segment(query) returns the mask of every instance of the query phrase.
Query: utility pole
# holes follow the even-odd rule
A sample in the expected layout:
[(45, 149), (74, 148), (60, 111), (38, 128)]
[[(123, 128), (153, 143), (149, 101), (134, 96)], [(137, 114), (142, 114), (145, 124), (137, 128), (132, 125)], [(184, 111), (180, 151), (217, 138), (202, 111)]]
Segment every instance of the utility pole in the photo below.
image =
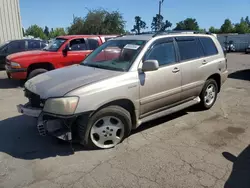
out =
[(161, 13), (161, 7), (164, 1), (165, 0), (159, 0), (159, 12), (158, 16), (159, 14), (158, 25), (158, 32), (160, 29), (161, 25), (160, 21)]

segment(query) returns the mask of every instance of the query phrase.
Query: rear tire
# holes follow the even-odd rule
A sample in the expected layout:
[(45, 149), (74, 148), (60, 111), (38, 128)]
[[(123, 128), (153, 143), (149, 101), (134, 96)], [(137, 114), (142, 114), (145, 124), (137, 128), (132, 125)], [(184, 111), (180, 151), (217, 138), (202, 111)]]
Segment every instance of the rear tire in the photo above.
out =
[(200, 95), (201, 103), (200, 101), (200, 105), (199, 103), (201, 109), (206, 110), (210, 109), (214, 104), (217, 98), (218, 91), (218, 87), (217, 82), (213, 79), (208, 79), (205, 83), (205, 84)]
[(118, 106), (108, 106), (108, 107), (101, 109), (95, 113), (90, 117), (86, 116), (82, 116), (77, 122), (78, 131), (80, 140), (80, 143), (88, 149), (105, 149), (112, 148), (123, 141), (130, 133), (132, 125), (130, 113), (122, 107)]
[(36, 69), (30, 72), (28, 76), (28, 80), (40, 74), (47, 72), (48, 70), (40, 68), (41, 69)]

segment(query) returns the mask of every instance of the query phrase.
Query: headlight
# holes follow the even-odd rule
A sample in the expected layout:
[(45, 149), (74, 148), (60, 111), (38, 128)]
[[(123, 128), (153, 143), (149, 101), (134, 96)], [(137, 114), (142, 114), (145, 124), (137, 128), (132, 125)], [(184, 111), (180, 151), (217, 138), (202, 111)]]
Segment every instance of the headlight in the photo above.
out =
[(11, 62), (10, 65), (12, 68), (21, 68), (20, 64), (13, 62)]
[(78, 102), (79, 98), (77, 97), (65, 97), (61, 98), (55, 98), (47, 99), (44, 106), (43, 111), (46, 112), (61, 115), (73, 115), (76, 109)]

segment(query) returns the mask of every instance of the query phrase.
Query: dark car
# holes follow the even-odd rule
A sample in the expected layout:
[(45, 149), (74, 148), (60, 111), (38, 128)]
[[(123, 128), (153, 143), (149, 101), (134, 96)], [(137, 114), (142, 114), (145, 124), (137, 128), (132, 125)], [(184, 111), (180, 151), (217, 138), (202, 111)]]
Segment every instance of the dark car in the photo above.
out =
[(0, 68), (4, 68), (5, 66), (5, 59), (8, 55), (19, 52), (34, 50), (36, 50), (44, 48), (47, 44), (47, 42), (45, 41), (40, 40), (36, 39), (21, 39), (19, 40), (14, 40), (8, 41), (3, 44), (0, 44)]

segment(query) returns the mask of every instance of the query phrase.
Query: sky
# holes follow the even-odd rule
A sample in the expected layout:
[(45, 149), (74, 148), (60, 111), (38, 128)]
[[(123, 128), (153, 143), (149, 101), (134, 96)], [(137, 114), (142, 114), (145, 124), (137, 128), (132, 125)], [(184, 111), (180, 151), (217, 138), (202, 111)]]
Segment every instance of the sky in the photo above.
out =
[[(104, 0), (20, 0), (20, 7), (22, 23), (24, 28), (28, 28), (31, 24), (36, 24), (42, 27), (48, 26), (49, 28), (62, 27), (66, 28), (73, 22), (73, 15), (81, 17), (85, 17), (89, 9), (103, 8), (109, 11), (115, 11), (117, 10), (121, 12), (126, 22), (126, 30), (130, 31), (134, 24), (134, 17), (139, 16), (146, 22), (148, 27), (150, 28), (153, 16), (155, 16), (158, 12), (159, 0)], [(219, 28), (223, 23), (226, 18), (228, 18), (234, 23), (239, 22), (241, 17), (250, 16), (250, 0), (211, 0), (207, 1), (201, 0), (164, 0), (162, 7), (162, 15), (174, 25), (171, 27), (175, 27), (177, 22), (181, 21), (189, 17), (196, 18), (199, 24), (200, 28), (205, 28), (207, 29), (212, 26)]]

